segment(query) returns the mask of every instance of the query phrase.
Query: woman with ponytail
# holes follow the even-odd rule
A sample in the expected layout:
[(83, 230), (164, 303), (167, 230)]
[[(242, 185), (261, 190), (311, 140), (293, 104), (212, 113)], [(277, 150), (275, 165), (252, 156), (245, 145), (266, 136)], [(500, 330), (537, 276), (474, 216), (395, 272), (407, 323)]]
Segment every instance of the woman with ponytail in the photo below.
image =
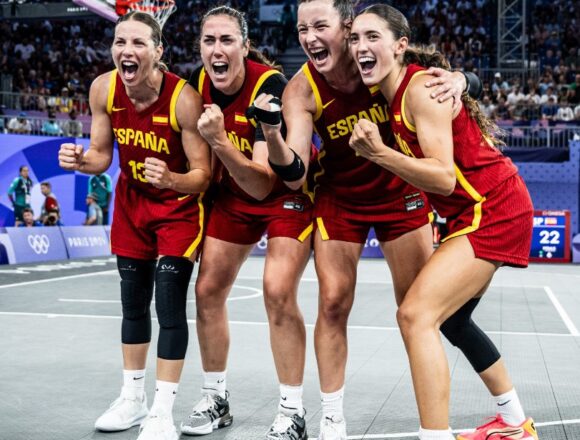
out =
[(372, 5), (354, 19), (350, 38), (351, 52), (357, 63), (363, 82), (368, 86), (378, 86), (388, 102), (391, 128), (397, 143), (397, 149), (386, 147), (375, 124), (364, 120), (357, 122), (349, 143), (356, 152), (397, 175), (426, 193), (430, 203), (447, 221), (449, 234), (412, 283), (399, 308), (397, 317), (409, 358), (421, 425), (419, 436), (420, 440), (453, 440), (448, 415), (450, 381), (449, 369), (439, 330), (455, 345), (471, 355), (470, 361), (494, 396), (498, 412), (493, 420), (470, 433), (459, 435), (460, 440), (538, 440), (532, 419), (525, 416), (504, 364), (493, 344), (479, 328), (469, 325), (459, 331), (452, 322), (459, 313), (469, 324), (473, 310), (489, 285), (496, 270), (502, 266), (527, 267), (533, 222), (533, 207), (526, 187), (512, 162), (494, 147), (493, 127), (466, 98), (457, 108), (429, 99), (424, 86), (431, 78), (424, 68), (434, 64), (442, 65), (442, 55), (408, 48), (410, 29), (404, 16), (395, 8), (385, 5)]

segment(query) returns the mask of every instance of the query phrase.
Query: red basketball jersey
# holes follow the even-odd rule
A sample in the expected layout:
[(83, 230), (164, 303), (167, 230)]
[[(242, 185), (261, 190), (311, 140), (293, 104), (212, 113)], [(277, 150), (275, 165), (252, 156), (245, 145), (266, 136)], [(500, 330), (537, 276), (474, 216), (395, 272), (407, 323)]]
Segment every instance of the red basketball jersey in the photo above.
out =
[(178, 124), (175, 112), (177, 100), (186, 81), (169, 72), (163, 72), (164, 77), (161, 92), (156, 102), (143, 111), (138, 112), (127, 95), (124, 85), (118, 72), (114, 70), (111, 75), (107, 105), (107, 111), (111, 119), (113, 131), (119, 147), (119, 157), (121, 172), (119, 183), (130, 185), (145, 195), (157, 199), (178, 198), (179, 194), (171, 189), (159, 189), (148, 183), (144, 175), (144, 162), (147, 157), (154, 157), (164, 161), (172, 172), (185, 174), (188, 170), (188, 161), (181, 142), (181, 130)]
[[(454, 191), (450, 196), (428, 193), (429, 201), (442, 217), (452, 218), (475, 205), (474, 212), (474, 225), (481, 216), (481, 206), (487, 194), (503, 182), (517, 173), (517, 169), (510, 159), (506, 157), (485, 138), (475, 120), (463, 105), (460, 112), (454, 119), (452, 124), (454, 164), (457, 181)], [(412, 78), (424, 73), (425, 69), (420, 66), (412, 64), (407, 66), (406, 74), (396, 93), (389, 109), (392, 129), (398, 146), (401, 152), (412, 157), (421, 158), (425, 157), (418, 142), (416, 128), (406, 119), (404, 111), (406, 90)]]
[(378, 88), (369, 89), (361, 82), (356, 92), (348, 94), (342, 93), (330, 87), (322, 75), (321, 76), (309, 60), (302, 68), (312, 88), (317, 106), (317, 111), (314, 117), (315, 128), (322, 141), (318, 159), (319, 169), (315, 175), (315, 195), (320, 192), (331, 193), (339, 201), (365, 205), (383, 204), (393, 200), (414, 189), (397, 176), (374, 163), (358, 155), (348, 144), (354, 126), (359, 119), (364, 118), (374, 122), (378, 125), (384, 144), (391, 144), (391, 133), (388, 120), (387, 103)]
[[(247, 159), (252, 160), (254, 142), (257, 124), (254, 119), (248, 119), (245, 114), (247, 108), (253, 103), (266, 79), (273, 75), (282, 73), (268, 66), (246, 59), (246, 75), (244, 85), (236, 99), (225, 108), (221, 109), (224, 116), (224, 125), (228, 138), (236, 148), (244, 154)], [(260, 202), (248, 194), (238, 185), (225, 168), (220, 163), (221, 176), (218, 177), (221, 187), (229, 191), (239, 198), (250, 203)], [(210, 92), (211, 80), (203, 67), (200, 73), (197, 88), (203, 99), (204, 105), (213, 103)], [(302, 191), (293, 191), (287, 187), (281, 179), (277, 178), (272, 191), (262, 202), (267, 202), (283, 195)]]

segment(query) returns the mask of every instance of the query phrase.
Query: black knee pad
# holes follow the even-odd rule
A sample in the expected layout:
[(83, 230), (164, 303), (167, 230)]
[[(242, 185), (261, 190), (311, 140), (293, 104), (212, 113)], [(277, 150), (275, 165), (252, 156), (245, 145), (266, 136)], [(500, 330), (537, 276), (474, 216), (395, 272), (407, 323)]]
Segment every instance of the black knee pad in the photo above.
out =
[(483, 372), (497, 361), (501, 357), (495, 345), (489, 338), (477, 325), (471, 318), (473, 311), (479, 302), (481, 298), (475, 298), (470, 300), (444, 322), (441, 326), (441, 331), (449, 341), (452, 344), (461, 350), (477, 373)]
[(117, 256), (117, 263), (118, 268), (121, 278), (121, 297), (123, 317), (122, 324), (122, 342), (125, 344), (137, 344), (150, 342), (151, 338), (151, 326), (150, 305), (152, 299), (156, 260), (142, 260)]
[(180, 257), (165, 256), (160, 259), (157, 265), (155, 280), (155, 289), (156, 309), (160, 330), (158, 342), (158, 357), (163, 359), (174, 360), (184, 359), (188, 343), (188, 327), (186, 315), (187, 292), (193, 268), (193, 264), (190, 260)]

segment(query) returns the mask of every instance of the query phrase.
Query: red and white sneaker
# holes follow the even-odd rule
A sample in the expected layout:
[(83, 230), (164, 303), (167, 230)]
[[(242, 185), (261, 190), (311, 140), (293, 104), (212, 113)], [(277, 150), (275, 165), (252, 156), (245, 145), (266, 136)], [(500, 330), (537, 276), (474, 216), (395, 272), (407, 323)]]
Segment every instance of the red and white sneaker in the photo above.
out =
[(474, 432), (468, 433), (463, 433), (457, 436), (457, 440), (538, 440), (538, 436), (532, 419), (530, 418), (526, 419), (521, 425), (513, 426), (504, 422), (501, 416), (498, 413), (494, 418), (487, 423), (476, 428)]

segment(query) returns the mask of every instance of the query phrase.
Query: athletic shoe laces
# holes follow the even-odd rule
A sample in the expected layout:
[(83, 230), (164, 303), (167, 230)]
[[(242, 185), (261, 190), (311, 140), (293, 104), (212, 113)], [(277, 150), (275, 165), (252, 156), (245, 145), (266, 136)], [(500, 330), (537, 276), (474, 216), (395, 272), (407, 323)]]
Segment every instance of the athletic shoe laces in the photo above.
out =
[(209, 394), (205, 394), (199, 402), (193, 407), (192, 412), (189, 417), (192, 418), (201, 418), (205, 417), (205, 413), (207, 413), (209, 409), (215, 406), (215, 400), (213, 396)]
[[(270, 434), (274, 435), (277, 434), (282, 434), (287, 432), (289, 428), (293, 425), (293, 420), (292, 418), (281, 413), (278, 413), (271, 427)], [(279, 436), (275, 436), (275, 438)]]

